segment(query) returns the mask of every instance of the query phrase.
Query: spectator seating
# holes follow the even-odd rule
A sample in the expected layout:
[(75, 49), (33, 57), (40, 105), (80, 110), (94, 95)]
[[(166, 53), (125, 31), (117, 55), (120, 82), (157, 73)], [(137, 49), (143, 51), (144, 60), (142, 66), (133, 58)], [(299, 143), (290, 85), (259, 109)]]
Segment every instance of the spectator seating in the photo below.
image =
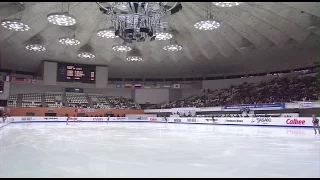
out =
[(316, 80), (313, 76), (299, 76), (290, 78), (286, 77), (274, 79), (268, 82), (262, 82), (258, 84), (248, 83), (244, 83), (237, 86), (232, 86), (228, 88), (217, 90), (204, 90), (204, 94), (194, 95), (182, 100), (174, 101), (169, 103), (151, 107), (150, 108), (154, 109), (158, 108), (165, 109), (183, 107), (209, 107), (230, 105), (247, 104), (271, 103), (280, 102), (308, 101), (318, 100), (318, 95), (315, 88)]
[(55, 108), (59, 108), (64, 107), (62, 101), (63, 97), (62, 99), (62, 95), (61, 93), (57, 93), (53, 92), (53, 93), (48, 92), (46, 93), (45, 94), (45, 102), (47, 106), (48, 107)]
[(22, 102), (22, 107), (41, 107), (41, 102)]
[(66, 98), (69, 105), (69, 107), (80, 107), (78, 106), (84, 107), (88, 107), (88, 101), (84, 93), (66, 93)]
[(8, 99), (8, 104), (7, 102), (8, 107), (16, 107), (17, 105), (18, 95), (10, 95)]
[(23, 94), (22, 97), (22, 102), (40, 102), (40, 104), (42, 100), (41, 98), (41, 94), (39, 93), (33, 93), (29, 94)]
[(41, 94), (39, 93), (33, 93), (29, 94), (22, 94), (22, 107), (41, 107), (42, 103), (42, 101)]

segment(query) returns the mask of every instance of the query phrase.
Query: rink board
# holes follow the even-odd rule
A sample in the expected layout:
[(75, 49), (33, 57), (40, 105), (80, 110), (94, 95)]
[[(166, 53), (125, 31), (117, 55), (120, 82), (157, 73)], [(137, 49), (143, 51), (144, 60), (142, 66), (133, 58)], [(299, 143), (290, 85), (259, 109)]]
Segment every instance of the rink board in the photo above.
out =
[[(278, 117), (247, 117), (239, 118), (231, 117), (229, 118), (225, 117), (221, 118), (201, 117), (168, 117), (167, 121), (162, 117), (150, 117), (146, 120), (140, 120), (136, 119), (132, 120), (125, 117), (74, 117), (70, 117), (68, 122), (109, 122), (125, 122), (140, 123), (145, 122), (158, 123), (165, 123), (188, 124), (195, 124), (218, 125), (231, 125), (254, 126), (263, 126), (286, 127), (313, 127), (312, 121), (312, 117), (300, 117), (296, 118)], [(55, 122), (62, 122), (66, 123), (68, 117), (37, 117), (29, 116), (25, 117), (19, 116), (14, 117), (8, 117), (6, 122), (15, 123), (32, 123)], [(4, 126), (0, 124), (0, 128)]]

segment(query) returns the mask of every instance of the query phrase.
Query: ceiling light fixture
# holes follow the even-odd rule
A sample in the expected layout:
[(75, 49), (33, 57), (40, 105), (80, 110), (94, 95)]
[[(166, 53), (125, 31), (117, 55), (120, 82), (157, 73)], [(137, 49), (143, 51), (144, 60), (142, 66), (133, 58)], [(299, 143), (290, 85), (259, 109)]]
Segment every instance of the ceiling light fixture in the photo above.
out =
[(87, 59), (91, 59), (95, 58), (95, 55), (89, 52), (82, 52), (78, 54), (78, 57)]
[(47, 18), (50, 23), (61, 26), (71, 26), (76, 24), (76, 20), (75, 17), (66, 12), (55, 12), (57, 13), (52, 13), (48, 14)]
[(120, 37), (115, 35), (115, 31), (111, 29), (101, 29), (97, 31), (97, 35), (104, 38), (111, 38), (109, 39), (113, 38), (117, 38)]
[(232, 7), (240, 5), (242, 2), (211, 2), (215, 5), (221, 7)]
[(128, 62), (129, 61), (134, 62), (138, 62), (143, 60), (142, 57), (138, 56), (130, 56), (126, 58)]
[(26, 48), (27, 49), (31, 51), (45, 51), (46, 49), (43, 45), (39, 44), (30, 44), (25, 46)]
[(112, 48), (114, 51), (121, 52), (128, 52), (132, 50), (132, 48), (126, 45), (115, 45), (117, 46), (113, 46)]
[(158, 26), (165, 15), (173, 14), (178, 12), (183, 8), (179, 2), (96, 2), (100, 6), (100, 10), (110, 18), (114, 28), (115, 34), (117, 36), (124, 40), (124, 42), (130, 43), (135, 42), (143, 42), (154, 37), (155, 30), (159, 27)]
[(79, 45), (80, 43), (80, 41), (79, 40), (72, 37), (61, 37), (63, 38), (59, 38), (59, 42), (64, 45), (68, 45), (72, 46)]
[(213, 19), (212, 13), (211, 9), (212, 5), (209, 1), (206, 7), (207, 7), (207, 9), (205, 13), (205, 20), (202, 20), (194, 24), (194, 26), (196, 29), (203, 30), (212, 30), (216, 29), (220, 27), (220, 23), (217, 21)]
[(206, 21), (200, 21), (195, 24), (194, 23), (194, 27), (200, 30), (212, 30), (216, 29), (220, 27), (220, 23), (216, 21), (208, 20)]
[(127, 55), (128, 55), (126, 59), (128, 61), (134, 62), (138, 62), (143, 60), (142, 57), (142, 55), (139, 49), (138, 50), (136, 46), (135, 45), (132, 49), (132, 51), (128, 52)]
[(155, 39), (158, 40), (168, 40), (172, 38), (173, 37), (172, 34), (164, 32), (158, 32), (160, 33), (156, 33), (155, 36), (156, 36)]
[(163, 50), (164, 48), (164, 50), (173, 52), (174, 51), (178, 51), (182, 50), (182, 46), (177, 44), (170, 44), (165, 46), (164, 46)]
[(29, 26), (21, 22), (20, 20), (16, 19), (13, 19), (9, 20), (2, 20), (1, 23), (2, 26), (10, 30), (19, 31), (26, 31), (30, 29)]

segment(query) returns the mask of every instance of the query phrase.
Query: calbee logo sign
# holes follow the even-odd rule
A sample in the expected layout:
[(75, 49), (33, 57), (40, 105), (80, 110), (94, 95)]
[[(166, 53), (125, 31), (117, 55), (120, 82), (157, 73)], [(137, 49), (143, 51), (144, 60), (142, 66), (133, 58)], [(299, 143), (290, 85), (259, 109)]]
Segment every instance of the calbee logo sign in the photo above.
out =
[(70, 122), (70, 120), (73, 121), (77, 121), (79, 119), (76, 117), (69, 117), (67, 118)]
[(152, 118), (151, 116), (150, 121), (157, 121), (157, 118), (153, 117)]
[(306, 120), (305, 122), (305, 120), (295, 119), (287, 119), (286, 122), (286, 124), (295, 125), (305, 125)]

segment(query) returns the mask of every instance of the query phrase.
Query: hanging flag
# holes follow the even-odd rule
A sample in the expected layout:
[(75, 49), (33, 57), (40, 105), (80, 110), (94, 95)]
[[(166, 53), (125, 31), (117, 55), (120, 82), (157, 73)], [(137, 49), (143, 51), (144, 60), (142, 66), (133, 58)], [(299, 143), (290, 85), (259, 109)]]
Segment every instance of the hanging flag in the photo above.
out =
[(160, 84), (153, 84), (153, 88), (160, 88)]
[(141, 88), (142, 85), (140, 84), (135, 84), (135, 88)]
[(36, 80), (37, 79), (28, 78), (28, 83), (31, 84), (35, 84)]
[(0, 81), (0, 93), (3, 93), (4, 89), (4, 82), (2, 81)]
[(144, 85), (145, 90), (146, 89), (150, 89), (152, 87), (149, 85)]
[(8, 81), (8, 82), (12, 81), (12, 76), (4, 76), (4, 81)]
[(116, 88), (122, 88), (122, 84), (116, 84)]
[(22, 83), (26, 80), (23, 78), (22, 78), (16, 77), (15, 80), (16, 83)]
[(132, 84), (125, 84), (125, 88), (131, 88), (132, 86)]
[(173, 88), (180, 88), (180, 84), (173, 84)]

